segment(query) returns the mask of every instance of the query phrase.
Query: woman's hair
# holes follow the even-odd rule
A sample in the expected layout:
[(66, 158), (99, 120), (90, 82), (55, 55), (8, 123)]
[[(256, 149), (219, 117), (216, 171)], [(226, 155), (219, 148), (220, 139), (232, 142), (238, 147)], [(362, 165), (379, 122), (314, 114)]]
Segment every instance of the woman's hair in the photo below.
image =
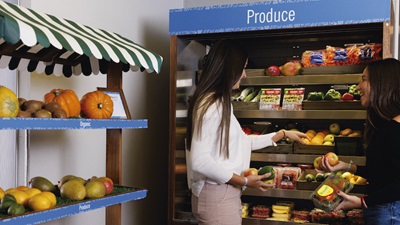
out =
[(202, 125), (205, 113), (210, 106), (217, 101), (222, 107), (222, 115), (218, 130), (215, 135), (220, 135), (221, 139), (220, 146), (220, 153), (229, 158), (229, 140), (231, 105), (231, 95), (233, 87), (240, 79), (248, 57), (248, 54), (237, 42), (227, 39), (218, 41), (214, 44), (212, 46), (208, 55), (206, 56), (200, 78), (195, 91), (189, 103), (187, 130), (187, 147), (190, 148), (194, 126), (194, 122), (197, 124), (196, 128), (198, 132), (198, 135), (201, 135)]
[(365, 136), (367, 144), (368, 144), (374, 134), (375, 130), (379, 129), (380, 124), (384, 121), (388, 121), (394, 118), (395, 116), (400, 115), (400, 93), (399, 89), (400, 85), (400, 61), (392, 58), (388, 58), (386, 59), (372, 62), (367, 65), (368, 78), (370, 87), (369, 105), (367, 107), (367, 112), (368, 116), (366, 126)]

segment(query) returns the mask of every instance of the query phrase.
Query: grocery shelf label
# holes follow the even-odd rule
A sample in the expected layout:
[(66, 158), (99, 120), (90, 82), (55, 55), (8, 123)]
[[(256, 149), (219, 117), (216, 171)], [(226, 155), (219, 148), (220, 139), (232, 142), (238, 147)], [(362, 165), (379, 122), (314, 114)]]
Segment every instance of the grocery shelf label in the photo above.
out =
[(382, 0), (378, 1), (374, 0), (311, 0), (273, 0), (262, 2), (234, 4), (176, 9), (170, 9), (170, 18), (169, 35), (181, 35), (211, 33), (234, 32), (290, 28), (313, 27), (353, 24), (372, 23), (390, 21), (390, 0)]

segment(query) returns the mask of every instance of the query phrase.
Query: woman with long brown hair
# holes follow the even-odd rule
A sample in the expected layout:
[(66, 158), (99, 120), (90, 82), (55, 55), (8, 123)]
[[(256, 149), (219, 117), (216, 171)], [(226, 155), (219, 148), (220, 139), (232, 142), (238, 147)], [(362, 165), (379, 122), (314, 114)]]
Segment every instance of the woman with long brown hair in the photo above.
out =
[(365, 131), (365, 141), (367, 145), (366, 152), (366, 167), (358, 167), (351, 163), (347, 163), (340, 161), (336, 166), (332, 167), (322, 159), (324, 169), (330, 171), (349, 171), (367, 178), (368, 183), (367, 188), (366, 195), (359, 197), (341, 192), (337, 193), (345, 199), (337, 206), (335, 210), (347, 210), (355, 208), (363, 208), (364, 216), (364, 221), (366, 225), (389, 225), (400, 224), (400, 193), (398, 189), (400, 185), (400, 145), (398, 141), (400, 130), (400, 62), (392, 58), (373, 62), (369, 64), (363, 72), (362, 79), (356, 88), (360, 91), (361, 99), (361, 104), (367, 108), (367, 117)]
[(270, 187), (261, 180), (271, 174), (243, 176), (243, 171), (249, 167), (251, 151), (269, 146), (282, 139), (287, 138), (303, 143), (302, 137), (307, 138), (306, 134), (295, 131), (281, 131), (263, 135), (247, 135), (243, 132), (239, 123), (233, 114), (231, 99), (232, 90), (239, 88), (241, 79), (247, 76), (245, 70), (248, 59), (248, 53), (237, 43), (230, 40), (220, 40), (214, 44), (206, 58), (200, 80), (190, 101), (188, 113), (187, 136), (187, 145), (190, 155), (188, 164), (188, 178), (192, 193), (192, 210), (200, 225), (222, 224), (231, 225), (237, 225), (242, 224), (241, 211), (241, 195), (242, 187), (248, 187), (257, 188), (264, 191)]

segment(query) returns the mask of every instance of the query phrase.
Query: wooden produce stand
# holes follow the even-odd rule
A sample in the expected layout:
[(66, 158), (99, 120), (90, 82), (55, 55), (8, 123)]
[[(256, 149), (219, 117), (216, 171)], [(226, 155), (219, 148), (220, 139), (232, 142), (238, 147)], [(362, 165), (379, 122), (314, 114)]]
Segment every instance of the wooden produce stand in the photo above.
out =
[[(117, 34), (78, 24), (74, 22), (42, 13), (5, 2), (0, 1), (0, 23), (4, 29), (0, 41), (0, 61), (3, 63), (8, 61), (9, 69), (23, 69), (28, 71), (68, 77), (75, 75), (107, 74), (107, 88), (122, 90), (122, 72), (143, 70), (159, 73), (162, 62), (162, 57), (127, 39)], [(58, 120), (48, 126), (38, 124), (46, 124), (46, 119), (31, 118), (25, 119), (20, 118), (2, 119), (0, 129), (106, 129), (106, 176), (112, 179), (115, 184), (122, 184), (122, 129), (128, 129), (147, 128), (147, 120), (131, 120), (129, 115), (127, 120), (79, 120), (85, 122), (90, 122), (91, 127), (81, 127), (72, 125), (78, 119), (69, 119)], [(116, 225), (121, 224), (121, 202), (141, 199), (146, 196), (147, 190), (143, 189), (128, 194), (122, 198), (118, 195), (95, 202), (95, 208), (106, 207), (106, 223)], [(0, 219), (0, 224), (35, 224), (86, 211), (74, 211), (72, 206), (61, 215), (50, 211), (42, 218), (38, 219), (34, 216), (29, 216), (33, 219), (12, 218), (13, 222), (8, 222), (12, 219)], [(59, 208), (53, 211), (60, 213), (63, 209)], [(64, 122), (70, 125), (64, 126)]]

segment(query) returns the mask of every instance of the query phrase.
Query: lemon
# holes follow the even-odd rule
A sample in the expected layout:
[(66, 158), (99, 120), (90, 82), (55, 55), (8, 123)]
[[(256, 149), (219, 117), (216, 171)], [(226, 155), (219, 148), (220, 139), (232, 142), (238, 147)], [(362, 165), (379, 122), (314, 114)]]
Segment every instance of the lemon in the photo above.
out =
[(3, 189), (0, 187), (0, 200), (4, 197), (5, 193)]
[(24, 205), (28, 205), (27, 204), (29, 200), (29, 198), (28, 194), (23, 191), (17, 190), (9, 194), (15, 197), (17, 203)]
[(27, 186), (19, 186), (17, 187), (16, 188), (16, 189), (21, 191), (25, 191), (29, 189)]
[(55, 194), (51, 192), (45, 191), (46, 192), (42, 192), (39, 194), (46, 197), (50, 200), (51, 206), (52, 207), (54, 207), (56, 205), (57, 201)]
[(17, 189), (15, 188), (10, 188), (5, 190), (5, 194), (9, 194), (15, 191), (17, 191)]
[(31, 198), (36, 195), (42, 192), (38, 189), (36, 188), (30, 188), (24, 192), (30, 197), (28, 198)]
[(51, 207), (51, 203), (49, 199), (45, 195), (39, 194), (34, 196), (28, 201), (28, 206), (31, 210), (36, 211), (46, 210), (50, 208)]

